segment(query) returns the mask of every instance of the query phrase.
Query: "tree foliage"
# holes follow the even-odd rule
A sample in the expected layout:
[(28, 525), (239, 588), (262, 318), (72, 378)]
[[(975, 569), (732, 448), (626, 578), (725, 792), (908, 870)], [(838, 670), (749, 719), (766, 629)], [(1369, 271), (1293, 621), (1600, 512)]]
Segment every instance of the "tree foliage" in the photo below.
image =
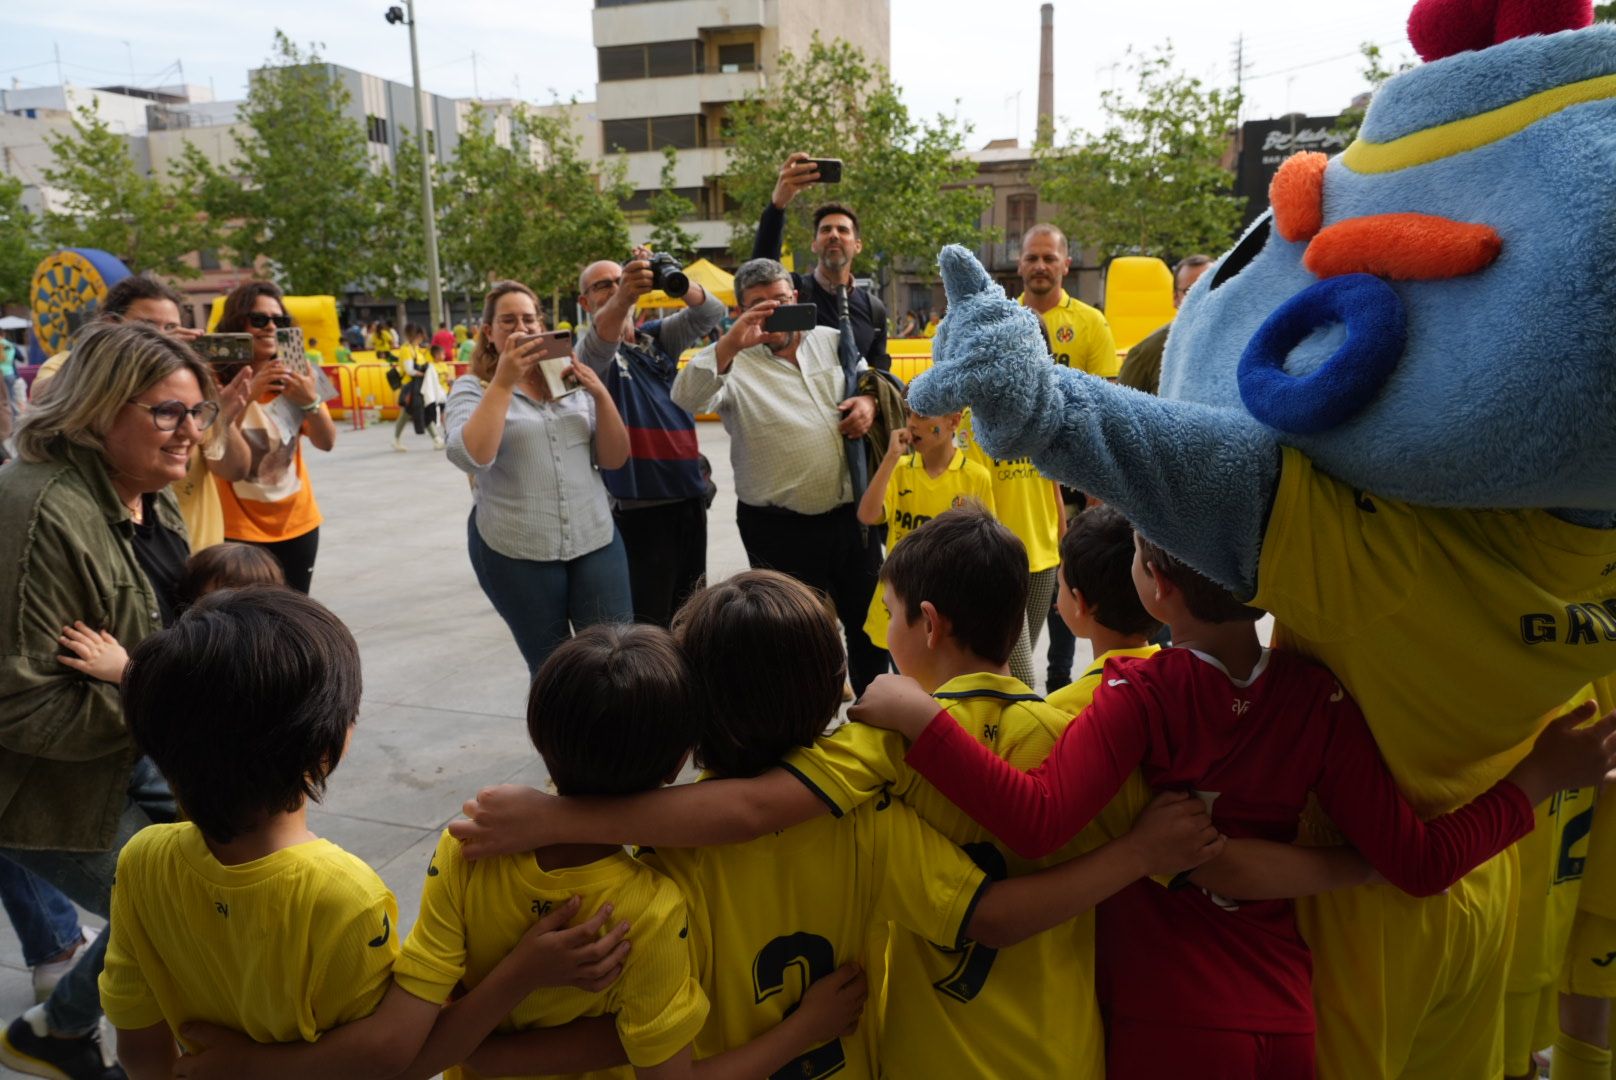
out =
[[(1372, 42), (1365, 42), (1359, 46), (1364, 65), (1360, 73), (1370, 88), (1370, 96), (1392, 77), (1412, 69), (1416, 65), (1412, 58), (1405, 56), (1390, 61), (1380, 46)], [(1347, 136), (1348, 140), (1355, 139), (1367, 112), (1367, 97), (1364, 104), (1351, 106), (1342, 112), (1335, 129)]]
[(201, 215), (201, 207), (187, 183), (168, 183), (140, 174), (130, 153), (127, 137), (114, 132), (92, 105), (75, 112), (72, 135), (46, 136), (55, 163), (45, 173), (46, 182), (63, 195), (63, 210), (47, 210), (44, 225), (46, 239), (55, 246), (100, 248), (118, 257), (135, 273), (146, 271), (194, 279), (200, 272), (185, 261), (185, 255), (213, 244), (214, 231)]
[(1098, 135), (1070, 137), (1067, 145), (1038, 150), (1035, 177), (1043, 199), (1061, 208), (1054, 218), (1076, 246), (1098, 248), (1103, 257), (1134, 253), (1164, 257), (1202, 250), (1223, 250), (1239, 228), (1243, 201), (1232, 195), (1232, 174), (1222, 165), (1235, 126), (1239, 103), (1237, 91), (1206, 86), (1201, 80), (1177, 70), (1171, 45), (1131, 57), (1132, 89), (1105, 91), (1100, 97), (1106, 125)]
[(1605, 21), (1616, 22), (1616, 0), (1613, 0), (1613, 2), (1595, 5), (1594, 12), (1594, 17), (1596, 21)]
[[(374, 295), (405, 300), (422, 300), (428, 296), (425, 234), (421, 208), (421, 156), (415, 134), (402, 129), (393, 167), (371, 175), (371, 196), (375, 209), (374, 238), (370, 245), (366, 269), (367, 284)], [(439, 178), (433, 161), (434, 196), (438, 194)]]
[(679, 152), (673, 147), (668, 145), (664, 150), (664, 162), (660, 176), (660, 190), (651, 197), (649, 204), (649, 222), (653, 226), (648, 243), (653, 251), (670, 254), (682, 265), (688, 263), (694, 255), (698, 238), (679, 224), (695, 216), (697, 208), (692, 201), (677, 193), (675, 186), (675, 174)]
[(280, 284), (293, 294), (341, 294), (349, 287), (374, 276), (370, 260), (378, 216), (364, 127), (343, 113), (350, 96), (321, 61), (315, 45), (303, 50), (277, 29), (271, 61), (255, 73), (239, 115), (245, 127), (229, 175), (222, 174), (196, 152), (187, 153), (184, 165), (203, 194), (212, 219), (232, 223), (225, 241), (238, 263), (249, 265), (260, 256), (268, 259)]
[(22, 203), (23, 183), (14, 178), (0, 174), (0, 304), (23, 304), (28, 302), (32, 275), (45, 250), (40, 237), (38, 220)]
[(784, 241), (800, 257), (810, 250), (812, 209), (825, 202), (845, 203), (858, 213), (864, 244), (859, 270), (873, 269), (879, 279), (898, 263), (933, 267), (938, 248), (953, 242), (977, 248), (992, 239), (994, 231), (981, 228), (982, 213), (991, 203), (991, 191), (971, 185), (977, 166), (962, 154), (970, 127), (940, 115), (928, 121), (913, 118), (886, 70), (846, 41), (824, 42), (815, 36), (805, 57), (783, 52), (764, 92), (752, 94), (732, 108), (727, 129), (733, 153), (723, 185), (736, 206), (728, 216), (735, 230), (732, 248), (740, 258), (750, 254), (758, 216), (771, 196), (781, 164), (795, 150), (844, 160), (842, 184), (814, 189), (790, 204)]

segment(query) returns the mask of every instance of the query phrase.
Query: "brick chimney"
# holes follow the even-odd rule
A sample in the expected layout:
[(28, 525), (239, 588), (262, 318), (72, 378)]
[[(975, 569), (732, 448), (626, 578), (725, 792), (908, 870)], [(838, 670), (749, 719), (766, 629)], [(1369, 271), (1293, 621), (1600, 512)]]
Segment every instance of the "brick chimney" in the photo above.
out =
[(1037, 145), (1050, 145), (1054, 140), (1054, 78), (1053, 3), (1042, 3), (1040, 10), (1040, 62), (1036, 140)]

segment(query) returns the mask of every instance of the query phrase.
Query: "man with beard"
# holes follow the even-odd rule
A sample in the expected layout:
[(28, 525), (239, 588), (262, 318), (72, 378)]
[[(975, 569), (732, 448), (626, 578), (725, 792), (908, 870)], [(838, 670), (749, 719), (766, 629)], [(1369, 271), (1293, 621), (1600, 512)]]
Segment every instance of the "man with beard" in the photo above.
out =
[(1041, 222), (1031, 227), (1023, 237), (1018, 269), (1025, 288), (1018, 302), (1038, 313), (1044, 322), (1055, 361), (1063, 366), (1072, 367), (1103, 378), (1115, 379), (1121, 367), (1110, 326), (1101, 312), (1066, 293), (1063, 282), (1072, 265), (1066, 237), (1055, 225)]
[[(857, 348), (871, 367), (888, 372), (891, 363), (887, 348), (887, 312), (881, 300), (863, 287), (854, 286), (853, 261), (862, 250), (860, 227), (855, 213), (846, 206), (828, 202), (813, 211), (814, 238), (810, 247), (818, 262), (810, 275), (790, 274), (800, 303), (813, 303), (818, 311), (818, 325), (835, 328), (839, 325), (837, 287), (846, 286), (849, 291), (849, 314)], [(817, 165), (805, 152), (792, 153), (782, 166), (770, 205), (765, 207), (757, 229), (752, 258), (781, 259), (786, 209), (803, 189), (820, 181)]]

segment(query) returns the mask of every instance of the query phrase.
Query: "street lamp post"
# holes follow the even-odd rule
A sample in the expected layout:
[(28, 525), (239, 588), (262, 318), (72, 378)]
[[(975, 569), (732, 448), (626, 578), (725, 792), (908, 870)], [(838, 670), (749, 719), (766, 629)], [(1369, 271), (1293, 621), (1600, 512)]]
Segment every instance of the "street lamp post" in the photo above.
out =
[(416, 135), (421, 163), (421, 202), (429, 289), (430, 335), (444, 319), (431, 173), (431, 159), (429, 154), (418, 53), (414, 0), (406, 0), (407, 13), (396, 6), (390, 7), (384, 16), (389, 24), (403, 22), (408, 26), (416, 120)]

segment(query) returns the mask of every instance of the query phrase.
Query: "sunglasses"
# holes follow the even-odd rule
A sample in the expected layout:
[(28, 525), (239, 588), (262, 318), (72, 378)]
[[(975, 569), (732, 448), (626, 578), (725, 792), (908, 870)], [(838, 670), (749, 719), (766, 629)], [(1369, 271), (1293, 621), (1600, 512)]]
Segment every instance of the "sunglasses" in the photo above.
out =
[(292, 317), (285, 315), (271, 315), (259, 312), (253, 312), (246, 317), (250, 326), (256, 329), (264, 329), (272, 324), (279, 328), (290, 328), (293, 322)]
[(217, 418), (219, 407), (218, 402), (204, 401), (193, 407), (188, 407), (176, 399), (153, 404), (134, 401), (127, 402), (150, 412), (156, 430), (163, 432), (172, 432), (177, 430), (186, 417), (190, 417), (199, 432), (207, 430)]

